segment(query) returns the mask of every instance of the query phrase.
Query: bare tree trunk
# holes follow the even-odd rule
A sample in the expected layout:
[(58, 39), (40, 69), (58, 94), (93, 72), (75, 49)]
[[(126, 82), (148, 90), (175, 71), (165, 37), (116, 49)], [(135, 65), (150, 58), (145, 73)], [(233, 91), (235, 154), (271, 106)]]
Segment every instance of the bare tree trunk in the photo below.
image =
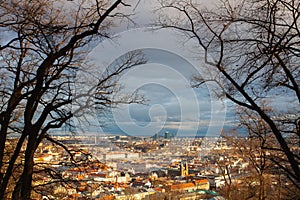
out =
[[(2, 169), (3, 165), (3, 161), (5, 146), (6, 139), (7, 135), (8, 125), (7, 120), (8, 122), (7, 117), (4, 117), (4, 120), (2, 121), (1, 122), (0, 139), (0, 170)], [(0, 181), (2, 182), (2, 178)]]
[(34, 158), (36, 143), (37, 135), (38, 134), (30, 132), (32, 133), (29, 135), (25, 153), (25, 160), (23, 172), (14, 190), (13, 195), (14, 193), (14, 198), (18, 198), (20, 197), (25, 200), (30, 200), (32, 184), (32, 180), (34, 165)]
[(9, 180), (12, 174), (13, 168), (14, 170), (14, 165), (18, 157), (22, 146), (26, 137), (26, 136), (24, 133), (20, 138), (15, 149), (13, 154), (9, 162), (9, 165), (3, 178), (3, 180), (1, 184), (0, 191), (0, 199), (4, 199), (6, 188), (8, 186)]

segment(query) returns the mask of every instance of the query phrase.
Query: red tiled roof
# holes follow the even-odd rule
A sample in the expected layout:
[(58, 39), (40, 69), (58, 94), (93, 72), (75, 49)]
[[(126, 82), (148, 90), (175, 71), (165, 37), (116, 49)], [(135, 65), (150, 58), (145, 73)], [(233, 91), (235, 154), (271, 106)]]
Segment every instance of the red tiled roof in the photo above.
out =
[(195, 184), (190, 182), (191, 183), (184, 183), (171, 185), (171, 188), (169, 189), (174, 190), (186, 190), (192, 188), (196, 187), (195, 186)]
[(114, 198), (114, 196), (112, 195), (108, 195), (110, 196), (105, 196), (101, 198), (98, 199), (100, 200), (113, 200)]
[(194, 180), (195, 184), (202, 184), (210, 182), (206, 179), (202, 179), (200, 180)]
[(163, 188), (162, 188), (157, 187), (152, 189), (156, 190), (154, 191), (161, 192)]

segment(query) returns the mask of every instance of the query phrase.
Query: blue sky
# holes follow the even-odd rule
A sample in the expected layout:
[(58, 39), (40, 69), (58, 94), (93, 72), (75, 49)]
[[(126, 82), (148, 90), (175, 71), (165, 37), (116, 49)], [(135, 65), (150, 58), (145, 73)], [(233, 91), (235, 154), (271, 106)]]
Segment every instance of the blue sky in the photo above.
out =
[[(168, 131), (179, 136), (194, 136), (198, 134), (211, 136), (213, 135), (218, 136), (221, 130), (233, 128), (237, 123), (235, 108), (232, 103), (225, 99), (217, 99), (214, 93), (218, 88), (212, 84), (207, 84), (200, 88), (190, 88), (191, 76), (214, 77), (215, 72), (202, 61), (203, 53), (192, 40), (185, 40), (182, 34), (172, 30), (153, 29), (151, 25), (156, 16), (154, 11), (157, 7), (156, 1), (150, 1), (142, 0), (135, 10), (134, 7), (126, 7), (127, 12), (136, 14), (132, 18), (136, 24), (134, 25), (125, 23), (120, 26), (114, 27), (112, 31), (114, 34), (112, 38), (105, 40), (98, 44), (93, 44), (94, 48), (87, 58), (90, 62), (91, 66), (95, 67), (95, 71), (100, 71), (109, 66), (123, 55), (131, 51), (140, 50), (144, 53), (148, 63), (135, 67), (123, 74), (120, 78), (120, 84), (124, 86), (123, 92), (127, 93), (138, 91), (145, 96), (148, 100), (145, 105), (121, 105), (117, 108), (113, 108), (107, 111), (105, 115), (97, 113), (97, 111), (91, 111), (92, 115), (87, 117), (96, 123), (94, 125), (88, 124), (82, 128), (82, 132), (113, 133), (117, 133), (137, 136), (144, 135), (150, 136), (156, 133), (161, 133)], [(265, 99), (271, 101), (273, 106), (279, 110), (285, 109), (285, 113), (293, 109), (286, 96), (283, 98), (280, 93)], [(138, 1), (132, 0), (132, 5), (136, 5)], [(290, 101), (294, 101), (293, 97)]]
[(215, 87), (210, 85), (204, 85), (200, 88), (191, 88), (191, 80), (192, 76), (208, 76), (212, 71), (208, 73), (204, 62), (196, 55), (194, 55), (189, 47), (194, 45), (189, 42), (184, 44), (178, 40), (178, 33), (168, 30), (158, 30), (154, 31), (146, 28), (138, 28), (125, 31), (119, 34), (112, 40), (105, 41), (100, 44), (90, 53), (89, 58), (94, 66), (105, 67), (112, 63), (120, 57), (128, 52), (135, 50), (141, 50), (146, 58), (148, 63), (132, 68), (120, 77), (120, 82), (124, 87), (123, 93), (137, 91), (144, 96), (148, 100), (145, 105), (121, 105), (117, 108), (113, 108), (107, 112), (105, 116), (97, 116), (101, 122), (106, 121), (105, 127), (101, 128), (100, 132), (109, 133), (124, 133), (130, 135), (139, 136), (143, 135), (150, 136), (156, 133), (161, 133), (168, 131), (179, 136), (194, 136), (198, 134), (218, 135), (226, 122), (227, 126), (235, 122), (233, 110), (228, 108), (227, 101), (217, 99), (213, 94)]
[[(123, 74), (120, 78), (120, 84), (124, 86), (124, 90), (121, 92), (128, 93), (138, 91), (145, 96), (148, 101), (143, 105), (121, 105), (117, 108), (113, 108), (107, 111), (104, 118), (91, 107), (85, 116), (87, 120), (75, 119), (72, 121), (77, 128), (78, 133), (122, 133), (130, 135), (152, 135), (159, 132), (162, 133), (168, 131), (179, 136), (193, 136), (200, 132), (201, 134), (218, 135), (224, 124), (231, 124), (235, 122), (234, 116), (234, 112), (228, 108), (228, 104), (226, 100), (220, 101), (211, 94), (215, 88), (213, 85), (204, 85), (203, 87), (195, 89), (190, 87), (192, 76), (204, 76), (213, 74), (215, 72), (206, 70), (204, 62), (200, 59), (200, 55), (194, 53), (195, 44), (191, 41), (185, 41), (178, 32), (170, 30), (159, 30), (153, 29), (152, 24), (157, 16), (155, 11), (158, 7), (158, 1), (141, 0), (138, 5), (139, 0), (129, 0), (128, 3), (134, 6), (129, 7), (122, 7), (121, 12), (132, 14), (131, 18), (135, 24), (125, 22), (112, 27), (111, 32), (113, 33), (112, 38), (90, 44), (88, 48), (94, 47), (87, 59), (94, 68), (89, 70), (99, 72), (109, 66), (121, 56), (131, 51), (140, 50), (144, 53), (148, 63), (135, 67)], [(79, 74), (77, 78), (81, 82), (75, 90), (82, 90), (82, 82), (86, 82), (86, 88), (95, 83), (90, 77), (81, 77)], [(5, 41), (12, 37), (11, 32), (5, 32), (0, 39), (0, 43), (5, 43)], [(79, 93), (79, 91), (74, 91), (74, 94)]]
[[(95, 72), (103, 70), (124, 55), (129, 52), (137, 50), (141, 50), (147, 59), (147, 63), (133, 68), (129, 70), (120, 77), (120, 84), (124, 86), (123, 94), (137, 91), (146, 97), (147, 101), (145, 105), (121, 105), (117, 108), (111, 108), (104, 115), (99, 113), (95, 110), (91, 110), (87, 118), (95, 123), (79, 124), (75, 124), (82, 128), (81, 131), (85, 133), (90, 132), (104, 133), (107, 134), (113, 133), (137, 136), (151, 136), (157, 133), (162, 133), (168, 131), (179, 136), (194, 136), (200, 133), (201, 135), (218, 136), (224, 127), (230, 127), (236, 122), (235, 115), (233, 110), (226, 100), (220, 100), (213, 95), (216, 89), (214, 85), (206, 84), (199, 88), (191, 88), (191, 80), (192, 76), (200, 76), (204, 77), (211, 76), (216, 72), (207, 69), (198, 50), (194, 51), (197, 45), (191, 41), (185, 41), (181, 34), (172, 30), (160, 30), (154, 29), (150, 26), (156, 16), (154, 12), (157, 6), (156, 1), (149, 1), (141, 0), (141, 3), (133, 11), (133, 7), (124, 8), (129, 12), (136, 13), (132, 18), (136, 23), (135, 26), (129, 26), (125, 23), (121, 26), (117, 26), (112, 30), (115, 34), (112, 38), (105, 40), (98, 44), (88, 56), (89, 64), (95, 68)], [(134, 6), (137, 1), (132, 0)]]

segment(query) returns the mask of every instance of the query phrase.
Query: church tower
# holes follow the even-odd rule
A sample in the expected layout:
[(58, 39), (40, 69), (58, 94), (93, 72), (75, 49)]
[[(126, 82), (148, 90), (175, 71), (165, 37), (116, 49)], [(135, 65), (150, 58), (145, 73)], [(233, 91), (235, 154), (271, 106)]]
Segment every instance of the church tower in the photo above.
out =
[(184, 177), (189, 175), (188, 168), (188, 163), (186, 162), (184, 166), (183, 162), (181, 162), (180, 167), (181, 176)]
[(189, 174), (188, 163), (186, 161), (185, 166), (185, 175), (188, 176)]
[(184, 175), (185, 177), (185, 171), (183, 163), (181, 161), (180, 168), (182, 178)]

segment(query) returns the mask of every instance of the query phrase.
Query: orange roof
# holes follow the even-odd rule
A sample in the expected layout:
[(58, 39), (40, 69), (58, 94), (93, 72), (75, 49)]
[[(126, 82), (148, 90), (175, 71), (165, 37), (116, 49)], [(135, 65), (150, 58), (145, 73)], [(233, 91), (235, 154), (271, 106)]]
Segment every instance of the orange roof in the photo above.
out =
[(87, 190), (85, 187), (77, 187), (76, 190), (80, 192), (83, 192)]
[(200, 180), (194, 180), (195, 184), (200, 184), (206, 183), (210, 182), (206, 179), (202, 179)]
[(74, 194), (68, 195), (71, 197), (80, 197), (80, 194), (76, 193)]
[(82, 175), (78, 174), (77, 177), (78, 180), (81, 180), (85, 177)]
[(158, 192), (162, 191), (162, 188), (157, 187), (152, 189), (154, 189), (154, 190)]
[(190, 182), (191, 183), (184, 183), (171, 185), (171, 188), (169, 189), (174, 190), (182, 190), (191, 188), (195, 187), (195, 184)]
[(110, 196), (105, 196), (99, 199), (100, 200), (113, 200), (114, 198), (114, 196), (112, 195), (108, 195)]

